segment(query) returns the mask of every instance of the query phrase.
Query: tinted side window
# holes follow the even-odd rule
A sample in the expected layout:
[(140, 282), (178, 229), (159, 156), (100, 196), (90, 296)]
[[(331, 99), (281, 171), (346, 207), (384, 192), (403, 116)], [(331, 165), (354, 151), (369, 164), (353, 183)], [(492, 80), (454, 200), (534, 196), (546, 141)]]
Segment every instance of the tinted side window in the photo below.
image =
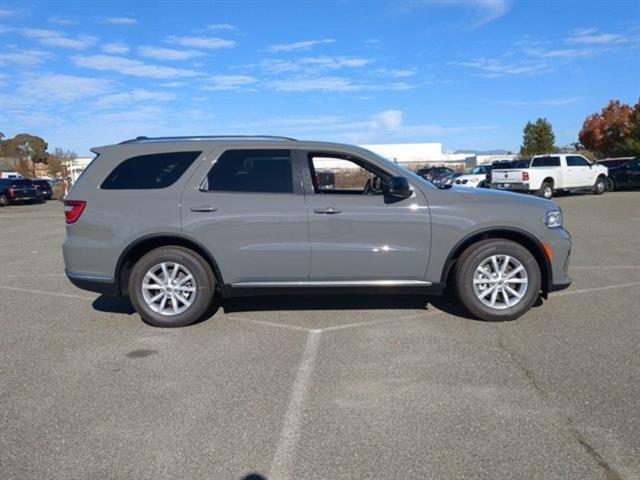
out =
[(293, 193), (293, 180), (290, 150), (230, 150), (223, 153), (212, 167), (207, 176), (207, 185), (206, 190), (213, 191), (242, 192), (271, 193)]
[(577, 156), (566, 156), (567, 166), (589, 166), (589, 162), (585, 159), (583, 157)]
[(200, 151), (189, 151), (185, 152), (175, 152), (144, 155), (129, 158), (117, 166), (104, 181), (101, 186), (102, 189), (158, 189), (168, 187), (177, 181), (192, 163), (201, 153)]
[(550, 156), (548, 157), (539, 157), (535, 158), (532, 162), (531, 167), (560, 167), (560, 157), (554, 156)]

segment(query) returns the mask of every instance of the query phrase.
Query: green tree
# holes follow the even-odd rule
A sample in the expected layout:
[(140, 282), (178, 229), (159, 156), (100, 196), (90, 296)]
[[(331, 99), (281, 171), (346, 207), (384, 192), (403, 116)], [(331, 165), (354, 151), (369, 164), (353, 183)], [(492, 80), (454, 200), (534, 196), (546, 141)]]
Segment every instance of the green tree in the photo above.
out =
[(2, 141), (0, 149), (0, 156), (26, 159), (26, 157), (33, 162), (42, 162), (46, 163), (48, 156), (47, 151), (48, 145), (46, 141), (40, 137), (24, 133), (21, 133), (12, 138)]
[(555, 144), (555, 137), (552, 126), (549, 121), (544, 118), (539, 118), (534, 122), (527, 122), (523, 130), (523, 141), (520, 151), (520, 155), (528, 157), (538, 154), (551, 153), (556, 152), (557, 148)]

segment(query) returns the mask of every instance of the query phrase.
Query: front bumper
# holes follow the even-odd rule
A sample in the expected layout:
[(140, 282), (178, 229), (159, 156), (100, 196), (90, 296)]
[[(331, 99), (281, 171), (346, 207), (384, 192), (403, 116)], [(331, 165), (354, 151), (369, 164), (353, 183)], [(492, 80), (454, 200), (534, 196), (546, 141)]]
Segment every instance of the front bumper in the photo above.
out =
[(562, 228), (549, 229), (542, 240), (548, 245), (553, 253), (553, 257), (550, 261), (550, 268), (548, 286), (548, 291), (551, 292), (562, 290), (568, 288), (571, 284), (572, 280), (569, 274), (569, 268), (571, 249), (572, 245), (570, 233)]

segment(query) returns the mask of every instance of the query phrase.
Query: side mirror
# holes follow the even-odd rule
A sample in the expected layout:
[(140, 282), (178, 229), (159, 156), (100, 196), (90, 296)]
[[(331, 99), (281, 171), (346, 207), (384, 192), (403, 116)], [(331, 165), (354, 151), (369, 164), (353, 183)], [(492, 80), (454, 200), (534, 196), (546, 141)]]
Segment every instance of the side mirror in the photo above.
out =
[(395, 198), (400, 199), (408, 198), (412, 195), (412, 191), (406, 178), (398, 176), (394, 176), (389, 180), (386, 188), (384, 192), (386, 196)]

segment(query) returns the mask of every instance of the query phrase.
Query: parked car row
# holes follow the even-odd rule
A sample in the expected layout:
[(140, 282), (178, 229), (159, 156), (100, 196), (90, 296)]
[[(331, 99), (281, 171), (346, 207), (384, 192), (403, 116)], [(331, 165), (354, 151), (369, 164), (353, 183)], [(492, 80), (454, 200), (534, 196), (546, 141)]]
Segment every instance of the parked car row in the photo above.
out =
[(41, 202), (52, 199), (53, 191), (51, 184), (46, 180), (36, 179), (34, 180), (22, 178), (0, 178), (0, 208), (8, 205), (22, 202), (31, 202), (29, 203)]
[[(438, 185), (456, 185), (471, 188), (492, 188), (534, 194), (549, 199), (557, 192), (583, 191), (587, 190), (599, 195), (608, 190), (627, 188), (640, 188), (640, 157), (633, 158), (609, 159), (595, 163), (578, 154), (550, 154), (548, 155), (537, 155), (528, 160), (498, 161), (488, 165), (481, 165), (469, 168), (463, 173), (456, 173), (445, 167), (432, 167), (419, 170), (418, 174)], [(447, 169), (451, 173), (444, 173)]]

